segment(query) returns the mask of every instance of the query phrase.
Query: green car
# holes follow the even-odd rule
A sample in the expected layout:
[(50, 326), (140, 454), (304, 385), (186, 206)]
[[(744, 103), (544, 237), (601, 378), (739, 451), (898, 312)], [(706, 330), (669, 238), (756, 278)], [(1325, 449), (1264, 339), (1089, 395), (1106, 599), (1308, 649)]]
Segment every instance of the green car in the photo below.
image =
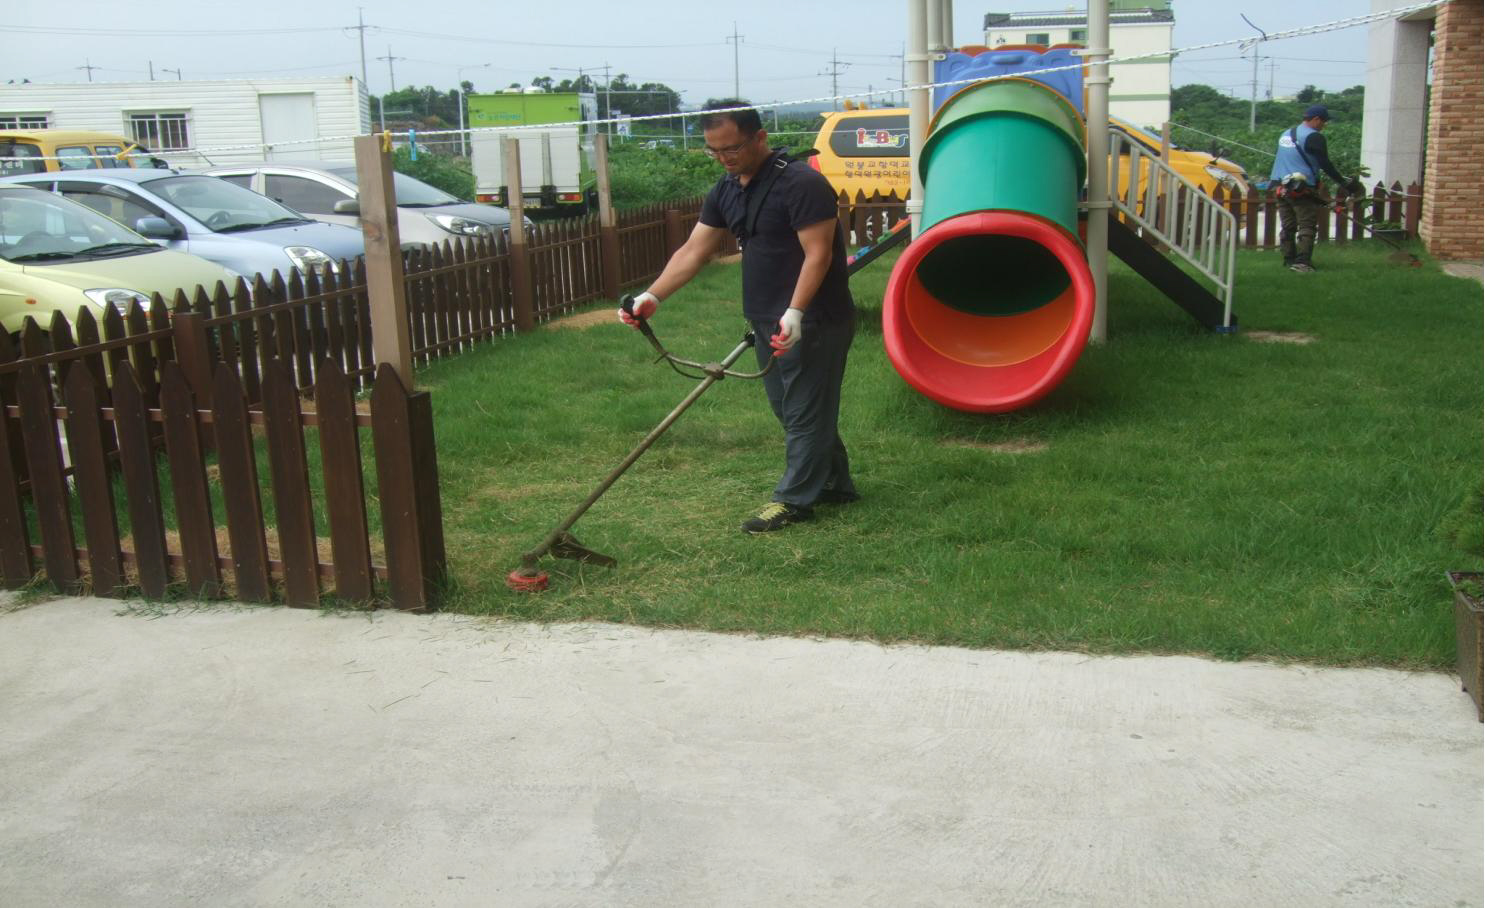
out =
[(190, 293), (199, 285), (211, 290), (219, 280), (230, 287), (238, 275), (197, 256), (166, 250), (137, 233), (87, 207), (50, 192), (19, 186), (0, 186), (0, 326), (13, 335), (21, 330), (25, 317), (33, 317), (44, 331), (50, 324), (53, 312), (60, 311), (70, 321), (75, 321), (81, 308), (89, 308), (100, 322), (106, 306), (115, 305), (122, 313), (133, 300), (147, 306), (155, 291), (169, 299), (179, 287)]

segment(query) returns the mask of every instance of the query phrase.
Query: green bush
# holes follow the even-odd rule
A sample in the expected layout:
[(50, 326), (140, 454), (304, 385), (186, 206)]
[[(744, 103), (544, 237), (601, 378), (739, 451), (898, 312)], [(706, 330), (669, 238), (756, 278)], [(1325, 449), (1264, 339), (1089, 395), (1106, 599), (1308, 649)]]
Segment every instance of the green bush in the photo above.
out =
[(407, 147), (394, 150), (394, 170), (441, 189), (462, 200), (473, 201), (475, 194), (475, 179), (466, 159), (446, 156), (424, 151), (414, 161)]
[(666, 201), (704, 195), (723, 173), (721, 166), (698, 149), (685, 150), (666, 147), (647, 149), (638, 143), (629, 142), (610, 146), (610, 165), (613, 202), (616, 208), (627, 209)]

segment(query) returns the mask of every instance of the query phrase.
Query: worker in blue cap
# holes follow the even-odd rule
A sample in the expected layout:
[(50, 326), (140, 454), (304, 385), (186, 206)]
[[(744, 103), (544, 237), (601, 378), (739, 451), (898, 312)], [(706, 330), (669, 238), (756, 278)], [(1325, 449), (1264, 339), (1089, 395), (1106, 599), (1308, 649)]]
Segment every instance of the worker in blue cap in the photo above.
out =
[(1321, 193), (1321, 171), (1330, 176), (1349, 194), (1361, 193), (1362, 185), (1358, 178), (1344, 178), (1330, 160), (1323, 131), (1330, 118), (1327, 106), (1315, 103), (1305, 110), (1302, 122), (1281, 134), (1270, 181), (1279, 187), (1277, 192), (1281, 224), (1280, 245), (1286, 267), (1295, 272), (1306, 273), (1314, 271), (1311, 258), (1319, 218), (1327, 203)]

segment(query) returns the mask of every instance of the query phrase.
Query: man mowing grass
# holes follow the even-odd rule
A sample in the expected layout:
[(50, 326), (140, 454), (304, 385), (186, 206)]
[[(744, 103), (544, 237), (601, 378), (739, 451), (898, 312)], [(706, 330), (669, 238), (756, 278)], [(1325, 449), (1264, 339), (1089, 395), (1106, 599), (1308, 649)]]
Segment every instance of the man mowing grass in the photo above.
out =
[[(850, 475), (847, 451), (836, 430), (847, 354), (854, 336), (855, 308), (848, 287), (845, 241), (837, 220), (836, 195), (822, 174), (770, 147), (758, 113), (743, 101), (725, 100), (710, 105), (701, 119), (706, 151), (727, 170), (706, 196), (697, 226), (647, 291), (637, 296), (633, 307), (636, 318), (653, 317), (660, 303), (688, 283), (711, 258), (729, 229), (742, 247), (743, 311), (757, 338), (769, 337), (771, 349), (755, 347), (760, 369), (773, 357), (776, 366), (763, 378), (768, 400), (786, 435), (786, 467), (769, 503), (741, 525), (743, 530), (757, 535), (811, 519), (816, 504), (849, 503), (859, 498)], [(620, 310), (621, 321), (637, 327), (637, 319)]]

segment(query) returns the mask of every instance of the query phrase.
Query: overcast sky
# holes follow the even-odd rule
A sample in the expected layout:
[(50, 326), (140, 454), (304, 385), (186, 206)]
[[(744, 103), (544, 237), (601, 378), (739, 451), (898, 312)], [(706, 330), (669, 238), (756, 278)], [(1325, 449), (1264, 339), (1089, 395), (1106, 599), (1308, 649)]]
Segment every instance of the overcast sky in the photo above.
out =
[[(372, 93), (388, 90), (390, 53), (398, 87), (429, 84), (451, 89), (461, 76), (486, 91), (541, 75), (576, 76), (576, 68), (626, 73), (635, 81), (660, 81), (682, 92), (686, 105), (733, 94), (735, 46), (728, 41), (736, 19), (738, 78), (743, 96), (757, 102), (811, 99), (831, 94), (831, 53), (838, 53), (841, 93), (898, 86), (908, 0), (757, 0), (744, 4), (571, 0), (392, 2), (364, 1), (366, 68)], [(32, 3), (10, 3), (0, 26), (0, 80), (86, 82), (90, 63), (94, 82), (147, 80), (152, 61), (156, 79), (188, 78), (269, 78), (361, 74), (361, 61), (356, 5), (277, 0), (217, 5), (194, 1)], [(1176, 0), (1174, 44), (1180, 47), (1254, 34), (1238, 15), (1240, 11), (1270, 32), (1365, 14), (1371, 9), (1366, 0), (1237, 0)], [(1275, 95), (1288, 95), (1309, 83), (1336, 90), (1364, 82), (1366, 27), (1266, 44), (1262, 55), (1272, 58)], [(1202, 82), (1247, 98), (1252, 66), (1233, 48), (1184, 55), (1175, 65), (1174, 83)], [(1002, 0), (981, 4), (956, 1), (954, 41), (963, 44), (982, 42), (985, 12), (1067, 8), (1045, 0)], [(1259, 98), (1269, 89), (1268, 61), (1260, 71)]]

